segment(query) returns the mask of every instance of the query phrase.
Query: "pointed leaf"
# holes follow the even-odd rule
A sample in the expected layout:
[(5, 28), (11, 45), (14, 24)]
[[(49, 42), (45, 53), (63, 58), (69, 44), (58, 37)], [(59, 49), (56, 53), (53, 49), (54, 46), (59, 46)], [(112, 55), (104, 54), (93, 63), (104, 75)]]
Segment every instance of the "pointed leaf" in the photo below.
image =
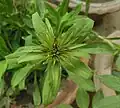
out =
[(9, 54), (9, 51), (5, 43), (5, 42), (1, 36), (0, 37), (0, 55), (7, 56), (5, 55)]
[(25, 46), (29, 46), (32, 45), (32, 35), (30, 35), (26, 37), (25, 40)]
[(0, 62), (0, 81), (7, 68), (7, 64), (5, 60), (1, 61)]
[(49, 104), (54, 100), (57, 95), (60, 85), (61, 77), (61, 68), (59, 64), (57, 63), (53, 64), (55, 63), (51, 63), (49, 62), (46, 72), (45, 78), (42, 91), (42, 101), (44, 105), (48, 105)]
[(2, 79), (1, 78), (0, 85), (0, 96), (2, 96), (4, 94), (5, 90), (5, 81)]
[(89, 106), (89, 96), (87, 92), (83, 89), (79, 88), (77, 92), (77, 93), (76, 97), (77, 95), (76, 99), (77, 105), (81, 108), (88, 108)]
[(44, 58), (43, 57), (42, 54), (36, 53), (28, 53), (26, 54), (25, 54), (19, 57), (17, 61), (18, 61), (18, 63), (28, 62), (36, 60), (40, 60)]
[(45, 6), (44, 1), (46, 0), (36, 0), (36, 7), (37, 11), (42, 19), (43, 17), (44, 19), (45, 10)]
[(33, 26), (36, 32), (39, 36), (37, 37), (41, 40), (39, 41), (43, 41), (45, 36), (46, 30), (47, 30), (46, 26), (42, 20), (37, 12), (33, 14), (32, 17)]
[(16, 67), (16, 69), (19, 68), (23, 67), (23, 64), (18, 64), (18, 60), (17, 62), (18, 58), (17, 57), (15, 58), (7, 58), (6, 56), (6, 60), (8, 67), (7, 65), (7, 70), (15, 69)]
[(64, 67), (67, 69), (68, 73), (71, 72), (75, 74), (76, 76), (80, 76), (86, 79), (88, 79), (92, 77), (92, 70), (86, 65), (78, 59), (79, 60), (73, 60), (71, 61), (72, 65), (72, 66), (67, 63), (64, 64)]
[(42, 20), (37, 12), (33, 14), (32, 17), (33, 26), (37, 34), (37, 36), (40, 42), (46, 47), (52, 46), (51, 45), (51, 40), (48, 39), (50, 39), (48, 30), (45, 24)]
[(82, 4), (78, 4), (75, 8), (75, 10), (74, 8), (72, 12), (71, 12), (73, 16), (75, 16), (79, 14), (80, 13)]
[(84, 78), (74, 74), (74, 73), (69, 72), (68, 75), (69, 73), (69, 78), (75, 82), (80, 88), (82, 88), (87, 91), (93, 91), (91, 92), (95, 91), (95, 88), (94, 84), (91, 79), (84, 79)]
[(95, 95), (93, 98), (92, 105), (94, 108), (94, 105), (100, 102), (100, 99), (101, 101), (104, 97), (104, 95), (102, 91), (100, 89)]
[(102, 76), (98, 76), (98, 77), (102, 83), (109, 87), (110, 88), (111, 88), (117, 91), (120, 91), (120, 78), (112, 75), (100, 75)]
[(73, 50), (71, 53), (71, 55), (79, 58), (81, 57), (90, 59), (90, 55), (86, 52), (85, 52), (78, 50)]
[(106, 54), (113, 53), (113, 49), (107, 44), (103, 43), (92, 43), (94, 44), (90, 44), (79, 48), (83, 51), (86, 52), (93, 54)]
[(54, 31), (55, 36), (57, 37), (60, 33), (59, 34), (60, 30), (60, 24), (61, 18), (59, 14), (56, 9), (51, 6), (47, 1), (46, 3), (46, 7), (48, 10), (48, 14), (47, 12), (49, 20), (51, 21), (55, 28)]
[(33, 26), (31, 17), (25, 16), (24, 15), (23, 20), (24, 24), (30, 28), (33, 28)]
[(27, 77), (23, 78), (21, 82), (19, 84), (19, 90), (24, 90), (25, 88), (25, 82), (26, 78)]
[(50, 33), (50, 37), (51, 35), (53, 39), (54, 38), (54, 34), (53, 29), (48, 19), (46, 18), (45, 20), (48, 31)]
[(105, 97), (105, 98), (100, 100), (100, 101), (93, 105), (95, 106), (92, 108), (120, 108), (120, 96), (119, 95), (117, 96), (113, 96)]
[(39, 106), (41, 102), (41, 100), (39, 88), (38, 86), (36, 73), (35, 72), (34, 79), (34, 84), (35, 88), (33, 94), (33, 99), (35, 107), (36, 108), (38, 107), (39, 108)]
[(61, 16), (63, 16), (67, 11), (68, 13), (69, 1), (71, 0), (63, 0), (60, 5), (58, 11)]
[(16, 71), (15, 72), (12, 78), (11, 83), (11, 84), (13, 88), (19, 84), (30, 72), (33, 67), (33, 66), (29, 64), (24, 67), (20, 69), (19, 69)]

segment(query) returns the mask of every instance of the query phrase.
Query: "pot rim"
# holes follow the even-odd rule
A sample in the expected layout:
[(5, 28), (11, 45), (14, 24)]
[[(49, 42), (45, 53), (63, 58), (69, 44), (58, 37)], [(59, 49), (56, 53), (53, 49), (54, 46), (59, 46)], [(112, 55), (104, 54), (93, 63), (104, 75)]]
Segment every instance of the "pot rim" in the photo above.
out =
[[(120, 10), (120, 0), (112, 0), (114, 1), (110, 1), (103, 3), (90, 3), (89, 14), (96, 14), (100, 15), (108, 13), (112, 13), (117, 11)], [(70, 8), (72, 8), (76, 7), (77, 4), (81, 2), (77, 2), (77, 0), (76, 1), (74, 0), (70, 0), (70, 5), (69, 3)], [(82, 12), (85, 12), (86, 4), (84, 1), (81, 1), (82, 5), (83, 5), (82, 8)], [(62, 0), (56, 0), (60, 2)]]

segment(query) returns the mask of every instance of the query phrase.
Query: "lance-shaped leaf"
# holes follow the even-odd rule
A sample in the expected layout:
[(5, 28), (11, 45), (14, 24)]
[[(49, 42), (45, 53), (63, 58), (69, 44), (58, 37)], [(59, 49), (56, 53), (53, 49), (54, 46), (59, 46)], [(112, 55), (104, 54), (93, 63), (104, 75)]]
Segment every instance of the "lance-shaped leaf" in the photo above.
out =
[(84, 78), (74, 74), (74, 73), (69, 72), (68, 75), (69, 73), (69, 78), (75, 82), (79, 87), (87, 91), (93, 91), (91, 92), (95, 91), (95, 87), (93, 81), (90, 79), (84, 79)]
[(42, 54), (36, 53), (27, 53), (25, 54), (20, 56), (17, 61), (18, 61), (18, 63), (28, 62), (38, 60), (40, 60), (44, 58)]
[(45, 2), (44, 4), (45, 0), (36, 0), (36, 7), (37, 11), (42, 19), (43, 17), (44, 19), (45, 9)]
[(42, 91), (42, 104), (47, 105), (51, 103), (55, 98), (58, 92), (60, 86), (61, 76), (61, 68), (59, 64), (57, 63), (53, 64), (55, 63), (50, 63), (49, 61), (47, 69), (45, 75), (46, 73), (45, 77)]
[(35, 86), (33, 93), (33, 99), (35, 107), (35, 108), (39, 108), (40, 102), (41, 104), (41, 100), (40, 91), (38, 85), (36, 73), (35, 72), (34, 79), (34, 88)]
[(19, 84), (19, 90), (21, 90), (25, 89), (25, 84), (26, 78), (27, 77), (23, 78), (21, 82)]
[(120, 108), (120, 96), (119, 95), (117, 96), (112, 96), (106, 97), (102, 99), (98, 102), (95, 104), (94, 104), (93, 108)]
[(51, 39), (50, 41), (51, 35), (49, 35), (49, 32), (45, 24), (42, 20), (37, 12), (33, 14), (32, 17), (33, 26), (37, 34), (39, 41), (46, 47), (52, 46), (51, 43)]
[(94, 105), (100, 102), (100, 99), (101, 101), (104, 97), (104, 95), (102, 91), (100, 89), (95, 95), (93, 98), (92, 105), (93, 108), (94, 106)]
[(9, 51), (5, 43), (5, 42), (1, 36), (0, 37), (0, 56), (4, 57), (5, 56), (10, 53), (9, 52)]
[[(76, 60), (77, 59), (73, 59), (70, 61), (71, 63), (70, 65), (69, 62), (65, 61), (61, 63), (63, 63), (63, 67), (68, 71), (68, 74), (70, 72), (77, 76), (84, 77), (82, 78), (88, 79), (92, 77), (92, 70), (86, 65), (78, 59)], [(66, 58), (66, 60), (67, 60), (67, 59)]]
[(98, 76), (98, 77), (102, 83), (109, 87), (110, 88), (111, 88), (115, 90), (120, 92), (120, 78), (112, 75), (100, 75), (102, 76)]
[(83, 89), (79, 88), (77, 92), (77, 93), (76, 97), (77, 95), (76, 99), (77, 105), (81, 108), (88, 108), (89, 106), (89, 96), (87, 92)]
[(85, 39), (89, 34), (89, 33), (92, 29), (94, 24), (93, 20), (92, 20), (88, 18), (79, 17), (73, 20), (73, 25), (70, 27), (69, 28), (65, 34), (62, 38), (61, 41), (62, 41), (62, 45), (76, 42), (80, 42), (79, 43)]
[(0, 96), (2, 96), (4, 94), (5, 90), (5, 81), (2, 79), (1, 78), (0, 85)]
[(67, 11), (68, 13), (69, 1), (71, 0), (63, 0), (60, 4), (58, 10), (59, 13), (62, 17)]
[(0, 61), (0, 81), (7, 68), (7, 65), (6, 60), (2, 60), (4, 61)]
[(14, 74), (11, 81), (11, 84), (13, 88), (19, 84), (30, 72), (33, 67), (33, 65), (27, 64), (25, 67), (21, 68), (14, 72)]
[(113, 50), (111, 46), (105, 43), (99, 43), (101, 42), (98, 43), (94, 43), (90, 44), (80, 47), (81, 51), (87, 52), (93, 54), (108, 54), (113, 53), (114, 50)]

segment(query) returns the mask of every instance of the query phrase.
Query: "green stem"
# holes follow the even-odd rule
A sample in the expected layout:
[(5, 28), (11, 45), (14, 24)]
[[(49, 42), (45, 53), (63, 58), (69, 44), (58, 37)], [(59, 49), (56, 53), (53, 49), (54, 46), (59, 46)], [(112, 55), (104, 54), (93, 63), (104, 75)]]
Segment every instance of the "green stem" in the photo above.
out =
[(86, 0), (86, 13), (85, 11), (86, 15), (87, 17), (88, 15), (88, 13), (90, 5), (90, 0)]

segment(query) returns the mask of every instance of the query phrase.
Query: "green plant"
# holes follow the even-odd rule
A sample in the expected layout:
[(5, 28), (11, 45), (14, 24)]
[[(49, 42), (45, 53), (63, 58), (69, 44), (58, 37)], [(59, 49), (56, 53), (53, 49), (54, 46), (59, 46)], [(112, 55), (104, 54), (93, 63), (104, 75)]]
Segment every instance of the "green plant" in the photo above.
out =
[[(26, 43), (26, 40), (31, 40), (27, 37), (30, 37), (28, 31), (29, 29), (33, 29), (32, 28), (31, 24), (32, 26), (31, 16), (34, 12), (34, 10), (30, 8), (34, 6), (34, 5), (32, 2), (33, 0), (26, 1), (23, 5), (22, 3), (24, 3), (20, 0), (18, 6), (17, 0), (0, 0), (0, 87), (1, 91), (0, 96), (0, 107), (4, 108), (3, 107), (5, 106), (7, 108), (11, 106), (8, 106), (12, 103), (15, 98), (16, 94), (18, 93), (17, 90), (12, 90), (10, 86), (11, 74), (10, 72), (2, 73), (2, 72), (6, 70), (7, 65), (5, 61), (5, 56), (13, 52), (19, 47), (24, 45), (24, 44), (28, 44), (28, 42)], [(23, 8), (21, 9), (18, 8)], [(17, 92), (12, 92), (15, 91)], [(27, 8), (26, 6), (27, 4)], [(24, 5), (24, 8), (23, 7)]]
[[(93, 74), (93, 72), (87, 65), (80, 61), (80, 57), (89, 58), (90, 54), (105, 53), (109, 53), (114, 52), (112, 48), (103, 38), (99, 36), (92, 30), (94, 23), (95, 22), (85, 16), (78, 15), (82, 5), (78, 5), (72, 12), (68, 12), (68, 8), (69, 0), (64, 0), (55, 10), (48, 2), (41, 0), (42, 1), (36, 0), (37, 12), (32, 15), (32, 22), (34, 30), (27, 29), (32, 36), (32, 41), (28, 42), (29, 44), (19, 48), (11, 54), (5, 56), (6, 60), (1, 62), (1, 68), (0, 72), (2, 77), (4, 76), (5, 72), (12, 71), (11, 88), (16, 89), (22, 90), (27, 88), (29, 83), (32, 78), (33, 92), (33, 96), (34, 104), (37, 108), (41, 104), (46, 106), (51, 103), (52, 103), (56, 96), (60, 88), (61, 79), (62, 79), (64, 75), (68, 78), (74, 81), (79, 87), (78, 95), (77, 100), (79, 106), (79, 99), (81, 100), (80, 103), (83, 107), (83, 108), (87, 108), (89, 104), (89, 100), (88, 96), (87, 91), (95, 91), (94, 85), (91, 79)], [(84, 96), (87, 98), (80, 98)]]

